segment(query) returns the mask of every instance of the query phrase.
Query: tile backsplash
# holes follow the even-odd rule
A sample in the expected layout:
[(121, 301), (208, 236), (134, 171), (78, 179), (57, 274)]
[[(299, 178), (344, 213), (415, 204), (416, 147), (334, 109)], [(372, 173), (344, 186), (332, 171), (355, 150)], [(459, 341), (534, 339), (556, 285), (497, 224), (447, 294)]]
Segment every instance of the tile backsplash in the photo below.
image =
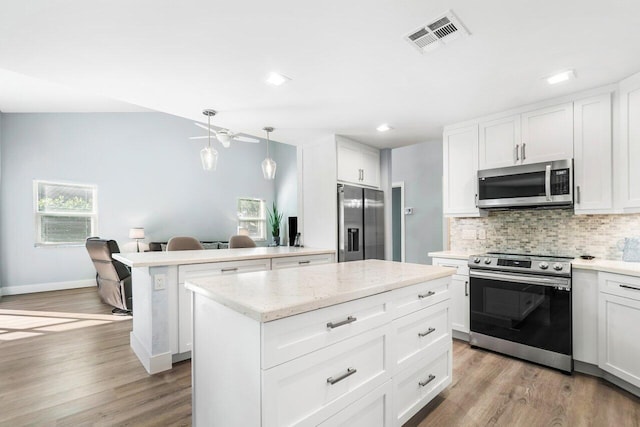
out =
[[(640, 214), (610, 215), (574, 215), (573, 210), (548, 210), (496, 211), (483, 218), (450, 218), (450, 250), (486, 252), (484, 251), (543, 254), (563, 256), (593, 255), (601, 259), (622, 260), (622, 242), (625, 237), (640, 237)], [(477, 239), (486, 236), (486, 239)]]

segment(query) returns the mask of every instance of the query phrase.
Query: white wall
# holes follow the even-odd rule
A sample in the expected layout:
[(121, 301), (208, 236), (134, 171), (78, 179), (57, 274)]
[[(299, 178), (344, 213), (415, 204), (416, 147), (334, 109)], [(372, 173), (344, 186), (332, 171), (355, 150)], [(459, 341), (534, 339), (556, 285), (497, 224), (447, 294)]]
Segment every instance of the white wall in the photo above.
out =
[(405, 181), (405, 207), (414, 207), (414, 214), (405, 216), (406, 234), (405, 232), (406, 262), (430, 264), (432, 259), (426, 255), (429, 251), (443, 250), (442, 174), (442, 142), (438, 140), (413, 145), (392, 150), (392, 177), (393, 182)]
[[(217, 172), (204, 172), (200, 166), (199, 151), (207, 142), (188, 140), (189, 136), (201, 134), (191, 121), (161, 113), (8, 114), (2, 114), (2, 127), (0, 199), (0, 283), (14, 292), (17, 286), (91, 279), (96, 275), (84, 246), (43, 248), (34, 247), (35, 236), (32, 185), (34, 179), (94, 184), (98, 186), (99, 236), (117, 240), (123, 253), (136, 247), (128, 238), (128, 228), (136, 226), (145, 227), (146, 241), (165, 241), (175, 235), (191, 235), (203, 240), (227, 240), (236, 230), (236, 197), (265, 198), (270, 206), (275, 193), (275, 182), (263, 180), (261, 163), (266, 154), (265, 144), (232, 143), (231, 148), (225, 150), (218, 142), (213, 143), (220, 154)], [(279, 173), (294, 168), (281, 159), (278, 163)], [(294, 191), (286, 178), (282, 177), (283, 194)]]

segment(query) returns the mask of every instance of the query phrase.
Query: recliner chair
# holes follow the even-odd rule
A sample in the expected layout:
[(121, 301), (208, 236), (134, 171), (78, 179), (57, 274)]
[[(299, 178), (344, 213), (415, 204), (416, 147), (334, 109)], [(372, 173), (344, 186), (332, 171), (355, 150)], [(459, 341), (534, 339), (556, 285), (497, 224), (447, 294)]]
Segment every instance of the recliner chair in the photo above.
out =
[(112, 254), (120, 252), (116, 241), (92, 237), (87, 239), (86, 246), (87, 250), (97, 272), (96, 279), (98, 288), (98, 292), (103, 302), (114, 307), (112, 313), (118, 315), (132, 315), (132, 298), (131, 275), (128, 268), (120, 262), (113, 259)]

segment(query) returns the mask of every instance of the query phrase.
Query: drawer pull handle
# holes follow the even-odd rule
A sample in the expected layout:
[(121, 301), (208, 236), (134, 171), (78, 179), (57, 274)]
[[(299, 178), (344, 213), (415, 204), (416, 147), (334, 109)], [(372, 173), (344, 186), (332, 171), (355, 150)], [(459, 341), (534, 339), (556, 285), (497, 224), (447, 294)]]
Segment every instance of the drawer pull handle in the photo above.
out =
[(419, 338), (420, 337), (424, 337), (434, 332), (435, 332), (436, 329), (431, 327), (425, 332), (418, 333)]
[(430, 374), (427, 380), (419, 382), (419, 386), (422, 387), (426, 386), (427, 385), (435, 379), (437, 377), (434, 375)]
[(357, 318), (352, 316), (348, 316), (347, 319), (344, 320), (336, 323), (330, 322), (327, 323), (327, 328), (332, 329), (345, 325), (355, 322)]
[(326, 380), (328, 384), (333, 385), (354, 374), (358, 371), (354, 368), (348, 368), (346, 372), (342, 374), (335, 378), (334, 377), (330, 377)]
[(459, 266), (453, 265), (440, 264), (441, 267), (444, 267), (457, 269), (458, 267)]
[(221, 269), (222, 274), (223, 273), (228, 272), (233, 272), (238, 270), (238, 267), (233, 267), (235, 268), (225, 268)]
[(619, 285), (620, 287), (633, 290), (640, 291), (640, 288), (628, 285), (620, 284)]
[(435, 292), (433, 291), (429, 291), (425, 294), (419, 294), (418, 297), (419, 298), (421, 299), (429, 297), (435, 295)]
[(311, 261), (310, 260), (307, 260), (303, 261), (299, 261), (298, 263), (299, 265), (306, 264), (310, 264)]

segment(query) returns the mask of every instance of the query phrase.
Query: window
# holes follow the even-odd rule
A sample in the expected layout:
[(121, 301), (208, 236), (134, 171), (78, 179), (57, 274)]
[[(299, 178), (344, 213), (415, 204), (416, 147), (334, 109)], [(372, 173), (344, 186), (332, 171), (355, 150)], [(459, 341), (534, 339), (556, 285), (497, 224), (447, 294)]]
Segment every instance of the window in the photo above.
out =
[(245, 234), (256, 240), (266, 240), (266, 215), (265, 200), (246, 198), (239, 198), (237, 206), (238, 224), (238, 234)]
[(69, 184), (40, 181), (34, 181), (34, 191), (36, 226), (36, 246), (55, 245), (83, 244), (87, 237), (96, 235), (97, 229), (97, 187), (91, 185)]

